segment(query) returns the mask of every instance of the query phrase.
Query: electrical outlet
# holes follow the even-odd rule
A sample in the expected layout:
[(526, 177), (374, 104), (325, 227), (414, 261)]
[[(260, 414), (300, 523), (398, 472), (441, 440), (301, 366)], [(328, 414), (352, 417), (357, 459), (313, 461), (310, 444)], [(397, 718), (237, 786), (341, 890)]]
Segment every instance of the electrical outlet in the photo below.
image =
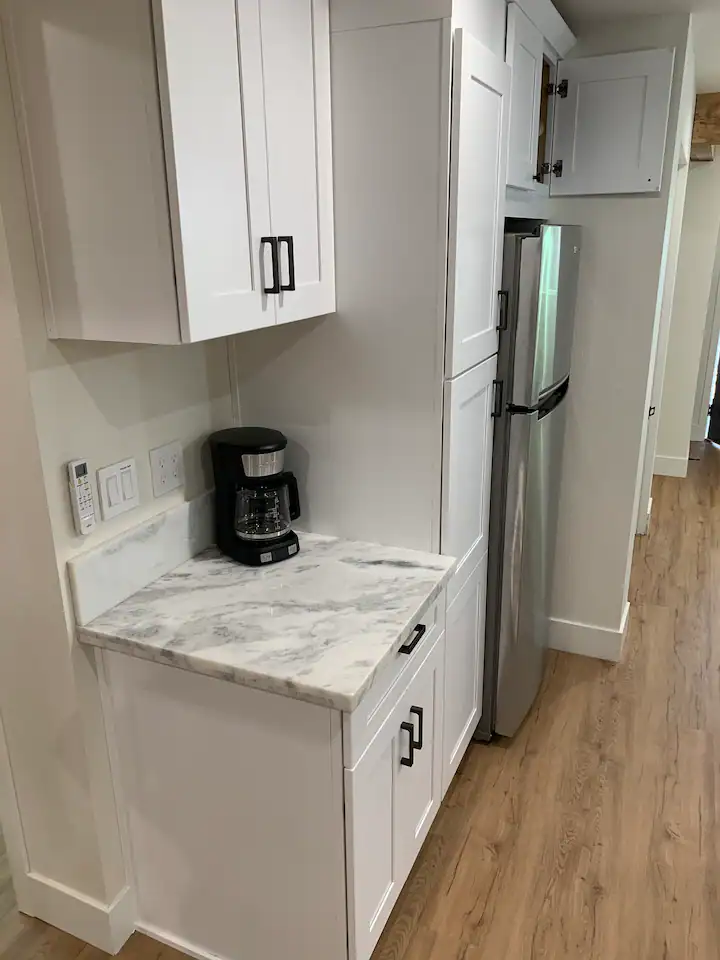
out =
[(183, 486), (184, 482), (183, 457), (182, 446), (178, 440), (150, 451), (150, 460), (153, 491), (156, 498)]

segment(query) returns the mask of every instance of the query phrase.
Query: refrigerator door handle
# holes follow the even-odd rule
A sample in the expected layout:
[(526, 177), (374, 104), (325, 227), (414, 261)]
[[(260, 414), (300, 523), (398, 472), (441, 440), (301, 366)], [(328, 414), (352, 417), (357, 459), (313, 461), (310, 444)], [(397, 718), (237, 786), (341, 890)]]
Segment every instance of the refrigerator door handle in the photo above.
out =
[(549, 392), (545, 394), (536, 404), (529, 406), (510, 403), (507, 404), (507, 411), (512, 415), (529, 415), (539, 413), (541, 418), (552, 412), (564, 399), (569, 389), (569, 375)]

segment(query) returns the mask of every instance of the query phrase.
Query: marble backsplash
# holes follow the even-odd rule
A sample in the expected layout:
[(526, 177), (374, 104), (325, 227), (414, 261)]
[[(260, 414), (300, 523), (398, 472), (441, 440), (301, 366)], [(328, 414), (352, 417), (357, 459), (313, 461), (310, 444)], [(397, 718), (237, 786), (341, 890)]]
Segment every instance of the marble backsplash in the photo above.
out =
[(207, 493), (150, 519), (91, 550), (77, 556), (67, 563), (74, 605), (76, 622), (81, 625), (93, 620), (157, 579), (163, 576), (204, 550), (214, 542), (213, 523), (213, 493)]

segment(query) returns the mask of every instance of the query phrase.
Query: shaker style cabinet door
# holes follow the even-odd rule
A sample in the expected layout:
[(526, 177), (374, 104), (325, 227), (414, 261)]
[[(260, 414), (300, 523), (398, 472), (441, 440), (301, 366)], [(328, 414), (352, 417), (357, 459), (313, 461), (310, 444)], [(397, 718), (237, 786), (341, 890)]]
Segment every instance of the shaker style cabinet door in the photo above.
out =
[(506, 61), (512, 70), (510, 109), (507, 184), (520, 189), (534, 190), (538, 184), (534, 178), (538, 171), (538, 153), (541, 91), (543, 80), (543, 59), (544, 43), (543, 36), (515, 2), (508, 4), (508, 17)]
[(494, 381), (497, 365), (496, 356), (491, 358), (445, 384), (442, 498), (441, 553), (458, 558), (457, 571), (448, 587), (448, 605), (455, 599), (453, 592), (488, 550), (489, 509), (492, 465)]
[(468, 746), (480, 718), (483, 684), (485, 637), (485, 607), (487, 572), (487, 553), (456, 594), (447, 611), (445, 645), (444, 720), (443, 747), (443, 794), (447, 790)]
[(335, 303), (330, 87), (329, 0), (262, 0), (259, 4), (272, 231), (279, 244), (280, 293), (277, 297), (277, 320), (281, 323), (334, 312)]
[(552, 176), (551, 196), (559, 196), (658, 192), (661, 188), (675, 50), (661, 49), (560, 61), (558, 69), (558, 84), (567, 81), (567, 95), (555, 98), (553, 153), (554, 170), (562, 163), (561, 173)]
[(453, 95), (451, 137), (451, 177), (448, 276), (448, 296), (445, 376), (454, 377), (495, 353), (498, 345), (497, 325), (498, 297), (503, 246), (510, 83), (510, 67), (461, 28), (454, 35)]
[(444, 645), (442, 635), (433, 646), (410, 682), (399, 695), (396, 705), (354, 768), (345, 772), (346, 850), (349, 944), (349, 960), (369, 960), (440, 805), (442, 790), (442, 700), (444, 661)]
[(271, 286), (271, 257), (261, 239), (270, 233), (270, 210), (265, 139), (259, 14), (256, 0), (155, 0), (157, 50), (174, 243), (181, 327), (185, 342), (223, 336), (275, 323), (275, 298), (263, 295), (263, 286)]

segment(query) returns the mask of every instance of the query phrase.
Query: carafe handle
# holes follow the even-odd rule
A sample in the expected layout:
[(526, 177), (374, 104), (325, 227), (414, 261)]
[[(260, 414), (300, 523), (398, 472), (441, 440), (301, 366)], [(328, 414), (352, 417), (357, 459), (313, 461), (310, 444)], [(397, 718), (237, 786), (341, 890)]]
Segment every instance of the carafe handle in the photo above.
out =
[(288, 490), (289, 496), (290, 520), (295, 520), (299, 518), (301, 513), (298, 486), (296, 477), (289, 471), (287, 475)]

